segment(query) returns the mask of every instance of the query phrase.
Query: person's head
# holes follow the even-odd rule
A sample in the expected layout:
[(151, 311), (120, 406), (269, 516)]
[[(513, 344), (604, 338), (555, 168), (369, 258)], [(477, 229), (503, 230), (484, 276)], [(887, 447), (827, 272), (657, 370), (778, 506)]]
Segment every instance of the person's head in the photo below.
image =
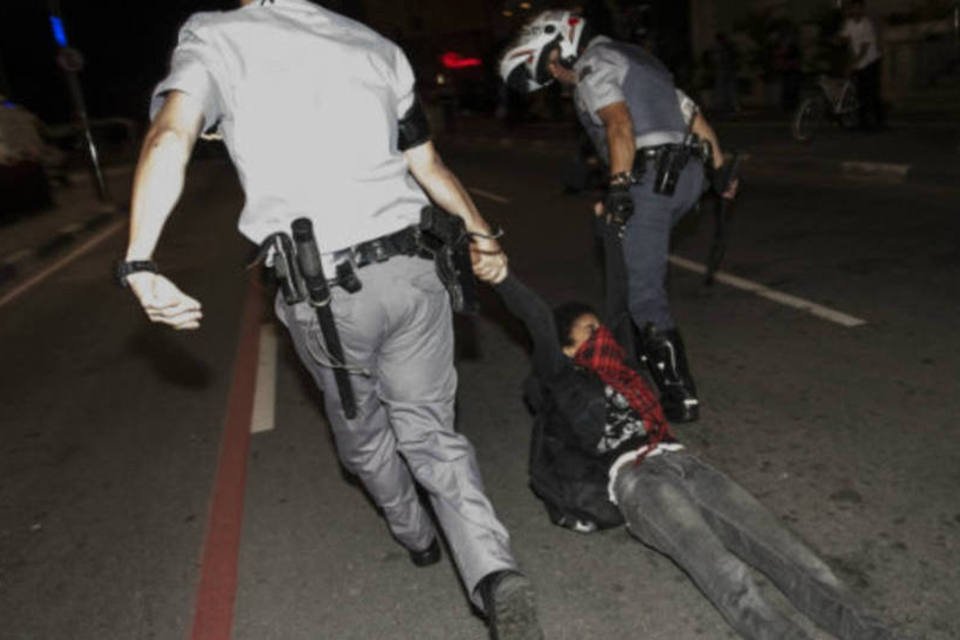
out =
[(586, 21), (574, 12), (563, 10), (550, 10), (539, 14), (525, 25), (517, 36), (506, 48), (500, 60), (499, 69), (502, 80), (511, 88), (521, 93), (529, 93), (544, 87), (555, 79), (565, 82), (576, 82), (571, 68), (586, 41), (584, 37)]
[(570, 302), (557, 306), (554, 310), (554, 317), (559, 341), (563, 352), (569, 357), (573, 357), (582, 345), (591, 338), (596, 330), (601, 324), (599, 317), (591, 306), (581, 302)]

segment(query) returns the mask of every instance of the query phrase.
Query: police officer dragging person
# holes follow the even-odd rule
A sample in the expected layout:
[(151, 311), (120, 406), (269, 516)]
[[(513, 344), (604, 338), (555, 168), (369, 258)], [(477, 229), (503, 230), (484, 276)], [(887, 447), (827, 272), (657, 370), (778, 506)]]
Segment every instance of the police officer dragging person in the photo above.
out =
[(678, 422), (697, 420), (700, 402), (688, 364), (684, 344), (671, 314), (665, 286), (670, 230), (697, 203), (705, 188), (705, 161), (725, 197), (732, 198), (736, 191), (736, 181), (724, 185), (723, 156), (716, 135), (692, 101), (675, 87), (672, 76), (660, 61), (639, 47), (590, 33), (590, 24), (575, 13), (557, 10), (543, 12), (527, 24), (501, 57), (500, 73), (505, 82), (517, 91), (532, 92), (555, 80), (574, 88), (574, 101), (579, 120), (609, 168), (607, 191), (603, 204), (608, 222), (622, 228), (624, 258), (627, 265), (627, 309), (638, 332), (638, 357), (645, 362), (659, 390), (668, 419)]
[(443, 163), (431, 141), (428, 124), (414, 92), (414, 74), (403, 52), (393, 43), (360, 24), (304, 0), (246, 0), (238, 10), (194, 14), (182, 28), (168, 75), (156, 88), (151, 108), (153, 118), (134, 179), (129, 246), (117, 273), (137, 297), (150, 319), (180, 329), (196, 329), (202, 318), (201, 305), (158, 272), (151, 259), (163, 227), (182, 190), (186, 166), (197, 136), (218, 127), (247, 197), (238, 225), (242, 235), (263, 246), (278, 274), (285, 277), (274, 309), (290, 334), (301, 361), (324, 392), (326, 411), (343, 465), (357, 475), (385, 517), (389, 530), (419, 567), (440, 560), (439, 534), (417, 493), (417, 483), (426, 490), (471, 601), (486, 614), (494, 639), (541, 639), (532, 585), (519, 571), (506, 532), (485, 495), (472, 445), (453, 429), (455, 385), (450, 295), (456, 284), (438, 277), (440, 262), (424, 257), (446, 255), (443, 246), (424, 242), (422, 219), (430, 229), (456, 227), (436, 220), (450, 216), (469, 243), (474, 275), (487, 282), (503, 276), (507, 260), (488, 226), (454, 174)]

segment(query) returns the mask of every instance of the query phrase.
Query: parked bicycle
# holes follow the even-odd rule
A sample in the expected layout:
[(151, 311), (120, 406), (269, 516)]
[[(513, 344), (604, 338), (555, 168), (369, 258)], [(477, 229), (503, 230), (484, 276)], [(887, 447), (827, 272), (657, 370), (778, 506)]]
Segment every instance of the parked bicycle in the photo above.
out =
[(859, 102), (854, 84), (850, 78), (832, 78), (822, 74), (818, 79), (816, 93), (802, 100), (795, 114), (792, 124), (792, 132), (795, 139), (801, 142), (808, 142), (812, 140), (816, 132), (825, 121), (832, 120), (847, 129), (854, 128), (858, 123)]

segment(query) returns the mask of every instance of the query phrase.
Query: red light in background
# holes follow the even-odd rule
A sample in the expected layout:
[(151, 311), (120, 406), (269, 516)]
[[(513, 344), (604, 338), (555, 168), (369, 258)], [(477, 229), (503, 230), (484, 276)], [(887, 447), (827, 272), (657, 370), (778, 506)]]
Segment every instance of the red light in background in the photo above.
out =
[(441, 62), (444, 67), (448, 69), (458, 69), (474, 67), (478, 67), (482, 65), (481, 59), (477, 58), (470, 58), (464, 57), (459, 53), (450, 51), (443, 53), (440, 57)]

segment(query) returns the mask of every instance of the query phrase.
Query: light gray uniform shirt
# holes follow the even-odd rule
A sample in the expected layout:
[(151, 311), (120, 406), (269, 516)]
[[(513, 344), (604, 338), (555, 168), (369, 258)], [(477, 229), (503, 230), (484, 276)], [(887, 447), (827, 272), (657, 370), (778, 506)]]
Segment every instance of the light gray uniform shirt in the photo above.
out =
[(273, 3), (254, 3), (233, 11), (194, 14), (181, 29), (168, 76), (155, 88), (150, 115), (155, 115), (168, 91), (180, 90), (202, 103), (206, 128), (219, 127), (247, 197), (238, 225), (240, 232), (257, 244), (272, 232), (290, 230), (290, 222), (303, 215), (312, 219), (321, 251), (329, 252), (378, 237), (418, 222), (421, 208), (429, 201), (412, 176), (397, 145), (398, 122), (414, 102), (414, 74), (401, 48), (363, 25), (304, 0), (277, 0)]
[(614, 41), (604, 36), (597, 36), (591, 40), (574, 65), (578, 80), (574, 95), (575, 106), (580, 120), (600, 154), (609, 162), (605, 127), (596, 112), (618, 102), (625, 102), (632, 119), (637, 148), (682, 142), (697, 106), (684, 94), (675, 88), (672, 75), (660, 61), (638, 46)]

